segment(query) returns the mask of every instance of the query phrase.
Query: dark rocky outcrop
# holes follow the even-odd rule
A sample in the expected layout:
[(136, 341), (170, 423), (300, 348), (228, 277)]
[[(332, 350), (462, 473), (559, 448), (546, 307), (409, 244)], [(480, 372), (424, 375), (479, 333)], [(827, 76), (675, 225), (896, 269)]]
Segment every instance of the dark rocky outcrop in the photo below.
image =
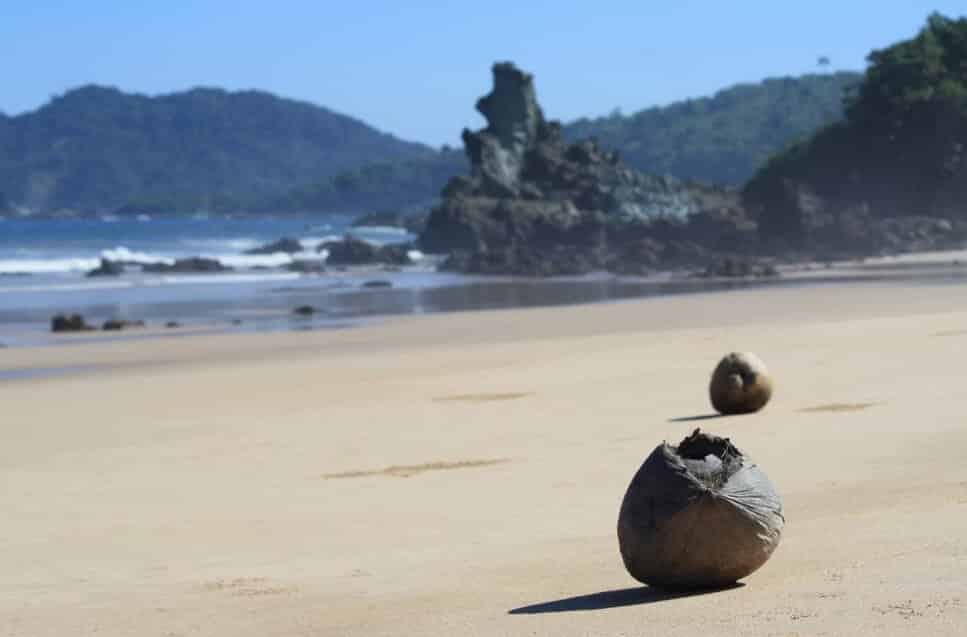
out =
[(317, 310), (313, 307), (308, 305), (297, 306), (293, 311), (293, 314), (299, 316), (311, 316), (315, 314)]
[(392, 282), (385, 280), (370, 280), (363, 283), (361, 287), (369, 289), (389, 288), (393, 287)]
[(266, 255), (280, 253), (292, 254), (302, 252), (304, 249), (300, 241), (296, 239), (288, 237), (284, 237), (276, 241), (262, 245), (244, 252), (247, 255)]
[(142, 267), (144, 272), (153, 273), (214, 273), (230, 271), (232, 268), (225, 266), (218, 260), (200, 257), (189, 257), (191, 258), (177, 259), (173, 264), (163, 263), (146, 264)]
[(820, 194), (817, 188), (803, 180), (762, 174), (745, 190), (749, 207), (758, 217), (762, 250), (788, 255), (799, 255), (828, 260), (861, 255), (881, 255), (915, 251), (959, 249), (967, 242), (967, 219), (962, 215), (949, 217), (906, 213), (890, 215), (891, 207), (872, 208), (869, 201), (845, 198), (841, 195), (827, 197)]
[(425, 211), (414, 213), (405, 216), (403, 223), (403, 227), (410, 233), (414, 235), (419, 235), (425, 229), (427, 221), (429, 217), (429, 213)]
[(326, 272), (325, 263), (320, 259), (297, 259), (286, 266), (286, 269), (292, 272), (296, 272), (306, 274), (318, 274)]
[(101, 258), (100, 265), (96, 268), (88, 272), (86, 276), (90, 277), (111, 276), (119, 276), (123, 274), (125, 269), (124, 264), (103, 258)]
[[(473, 273), (539, 275), (574, 274), (610, 267), (633, 271), (654, 265), (661, 248), (641, 253), (640, 246), (625, 245), (648, 237), (657, 243), (668, 219), (684, 225), (690, 216), (706, 214), (710, 210), (738, 210), (738, 194), (730, 189), (680, 182), (675, 179), (642, 174), (624, 166), (615, 154), (602, 150), (592, 139), (569, 144), (562, 139), (560, 123), (546, 120), (537, 100), (532, 76), (505, 62), (493, 66), (494, 87), (491, 93), (478, 100), (477, 109), (487, 119), (487, 127), (477, 132), (463, 130), (463, 140), (471, 166), (471, 175), (452, 178), (443, 191), (441, 204), (432, 211), (420, 238), (420, 248), (431, 253), (450, 253), (445, 267)], [(739, 235), (746, 231), (741, 224), (730, 234)], [(730, 218), (723, 214), (719, 225), (728, 225)], [(715, 232), (714, 241), (720, 241), (721, 232)], [(633, 262), (640, 253), (643, 262)]]
[(79, 314), (72, 314), (70, 315), (56, 315), (51, 320), (51, 331), (55, 333), (87, 332), (95, 330), (96, 328), (86, 323), (84, 317)]
[(319, 249), (328, 251), (327, 264), (334, 266), (345, 266), (374, 264), (407, 265), (411, 263), (409, 252), (413, 247), (408, 244), (398, 244), (382, 246), (374, 245), (355, 237), (347, 236), (342, 241), (325, 243)]

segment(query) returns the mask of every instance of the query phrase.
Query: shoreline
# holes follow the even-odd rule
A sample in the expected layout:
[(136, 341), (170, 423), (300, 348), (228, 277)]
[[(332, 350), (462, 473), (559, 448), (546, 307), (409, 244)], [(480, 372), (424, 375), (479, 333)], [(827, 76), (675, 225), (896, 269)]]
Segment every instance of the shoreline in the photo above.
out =
[[(761, 284), (577, 303), (374, 316), (335, 326), (304, 324), (297, 328), (261, 330), (232, 326), (168, 329), (149, 326), (125, 331), (50, 335), (54, 343), (0, 348), (0, 386), (22, 379), (2, 380), (3, 373), (29, 375), (33, 381), (45, 379), (44, 370), (55, 370), (50, 378), (81, 377), (120, 370), (163, 367), (209, 356), (251, 363), (277, 352), (286, 356), (312, 357), (322, 353), (343, 355), (352, 352), (361, 344), (383, 351), (422, 347), (437, 348), (453, 342), (463, 345), (483, 342), (474, 333), (479, 324), (506, 327), (495, 342), (502, 343), (576, 336), (573, 331), (552, 327), (555, 316), (568, 322), (599, 314), (620, 318), (591, 329), (598, 335), (697, 329), (768, 326), (773, 319), (793, 313), (811, 324), (907, 313), (905, 304), (884, 301), (895, 295), (921, 306), (926, 314), (943, 314), (949, 306), (946, 295), (967, 282), (967, 270), (962, 278), (934, 280), (918, 277), (860, 279), (847, 277), (816, 279), (777, 279)], [(732, 312), (725, 316), (709, 315), (702, 309), (711, 304), (741, 308), (751, 301), (759, 310), (754, 315)], [(545, 316), (551, 323), (542, 329), (521, 329), (518, 317)], [(801, 300), (818, 294), (836, 300), (825, 307), (813, 307)], [(161, 348), (165, 355), (145, 358), (142, 352)]]
[[(827, 264), (810, 263), (781, 266), (779, 277), (743, 278), (698, 277), (679, 272), (663, 272), (645, 277), (624, 277), (606, 274), (538, 279), (511, 277), (479, 277), (413, 270), (390, 272), (376, 268), (359, 268), (318, 276), (263, 279), (254, 287), (243, 287), (231, 279), (223, 284), (214, 277), (203, 277), (205, 284), (186, 287), (187, 297), (168, 300), (154, 296), (158, 289), (151, 285), (134, 291), (147, 295), (141, 301), (94, 297), (87, 306), (53, 305), (46, 309), (13, 310), (8, 303), (7, 315), (22, 317), (17, 323), (0, 324), (0, 342), (7, 350), (25, 347), (52, 347), (102, 341), (128, 341), (222, 333), (255, 333), (355, 329), (408, 316), (594, 304), (762, 288), (791, 288), (837, 284), (850, 285), (957, 284), (967, 281), (967, 250), (935, 253), (922, 253)], [(147, 321), (148, 327), (107, 333), (49, 334), (49, 317), (65, 306), (90, 318), (95, 325), (114, 317)], [(361, 283), (382, 278), (390, 282), (386, 288), (368, 289)], [(297, 317), (292, 311), (298, 306), (312, 306), (314, 313)], [(177, 318), (178, 328), (162, 328), (164, 323)], [(123, 311), (105, 309), (123, 306)]]

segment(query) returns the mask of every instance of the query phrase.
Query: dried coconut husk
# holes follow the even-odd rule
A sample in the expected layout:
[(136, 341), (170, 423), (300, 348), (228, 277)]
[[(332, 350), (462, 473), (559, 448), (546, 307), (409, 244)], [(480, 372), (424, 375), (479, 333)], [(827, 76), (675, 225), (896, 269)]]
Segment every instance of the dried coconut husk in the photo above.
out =
[(618, 520), (618, 536), (621, 555), (629, 574), (640, 582), (660, 588), (675, 590), (719, 588), (730, 585), (754, 572), (768, 560), (779, 543), (784, 523), (781, 499), (763, 471), (726, 438), (705, 434), (697, 429), (676, 447), (664, 443), (655, 448), (635, 475), (624, 496)]

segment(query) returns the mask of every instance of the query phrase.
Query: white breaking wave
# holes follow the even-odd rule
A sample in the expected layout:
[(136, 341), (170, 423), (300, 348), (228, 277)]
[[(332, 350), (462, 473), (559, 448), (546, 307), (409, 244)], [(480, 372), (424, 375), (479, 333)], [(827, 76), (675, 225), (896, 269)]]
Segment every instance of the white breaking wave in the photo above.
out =
[[(331, 235), (306, 237), (299, 239), (304, 251), (295, 254), (281, 253), (254, 255), (241, 253), (264, 243), (256, 239), (245, 237), (214, 239), (189, 239), (180, 241), (178, 245), (189, 249), (183, 252), (177, 249), (175, 254), (159, 254), (136, 251), (123, 246), (103, 250), (96, 256), (82, 257), (31, 258), (0, 259), (0, 274), (6, 275), (21, 274), (41, 274), (86, 273), (99, 267), (101, 259), (134, 265), (173, 264), (178, 257), (197, 256), (218, 261), (224, 266), (238, 270), (258, 268), (283, 268), (297, 261), (326, 261), (330, 251), (318, 248), (326, 243), (343, 241), (349, 235), (374, 245), (383, 245), (397, 242), (408, 235), (404, 229), (374, 226), (355, 229), (344, 235)], [(408, 253), (412, 261), (419, 261), (425, 257), (420, 251), (413, 250)]]
[(97, 257), (71, 257), (49, 258), (0, 259), (0, 274), (47, 274), (70, 273), (85, 273), (98, 267), (102, 258), (112, 261), (139, 264), (173, 263), (174, 259), (169, 257), (132, 251), (122, 245), (112, 249), (101, 251)]
[(327, 235), (323, 236), (316, 236), (304, 237), (299, 240), (306, 252), (314, 252), (322, 245), (326, 243), (333, 243), (341, 241), (345, 238), (340, 235)]
[(203, 257), (218, 260), (223, 266), (239, 269), (254, 268), (258, 267), (269, 268), (276, 268), (285, 266), (291, 264), (294, 260), (292, 256), (286, 253), (275, 253), (266, 255), (242, 255), (238, 254), (226, 255), (203, 255)]
[(0, 260), (0, 274), (10, 275), (15, 274), (47, 274), (77, 272), (86, 272), (99, 266), (100, 258), (60, 258), (58, 259), (14, 259)]
[(163, 263), (170, 264), (175, 260), (169, 257), (139, 252), (132, 251), (122, 245), (113, 249), (105, 250), (100, 253), (101, 257), (110, 261), (141, 264), (154, 264)]
[(415, 238), (406, 229), (388, 226), (359, 226), (347, 230), (346, 234), (353, 237), (374, 245), (380, 246), (395, 243), (401, 243)]
[(143, 281), (142, 285), (149, 286), (177, 285), (186, 284), (204, 284), (245, 283), (265, 281), (287, 281), (301, 278), (299, 273), (277, 272), (275, 273), (221, 274), (204, 275), (200, 274), (174, 275), (165, 275)]
[(193, 250), (198, 250), (217, 253), (230, 252), (243, 252), (257, 247), (264, 243), (254, 238), (246, 237), (225, 237), (227, 238), (207, 239), (183, 239), (178, 244)]

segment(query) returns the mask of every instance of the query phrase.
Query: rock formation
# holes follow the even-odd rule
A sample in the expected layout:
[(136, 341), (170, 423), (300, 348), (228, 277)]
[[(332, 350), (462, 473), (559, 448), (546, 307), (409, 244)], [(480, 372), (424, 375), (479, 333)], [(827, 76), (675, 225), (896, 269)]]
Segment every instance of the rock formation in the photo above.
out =
[(326, 264), (334, 266), (348, 266), (372, 264), (406, 265), (411, 263), (410, 254), (411, 246), (407, 244), (398, 244), (381, 246), (375, 245), (351, 236), (347, 236), (340, 241), (328, 242), (318, 247), (320, 251), (324, 250), (328, 252)]
[(114, 276), (121, 276), (124, 272), (124, 264), (119, 262), (112, 261), (102, 257), (99, 266), (86, 274), (87, 277)]
[(293, 254), (303, 252), (304, 248), (299, 240), (289, 237), (284, 237), (276, 241), (262, 245), (252, 249), (243, 252), (247, 255), (269, 255), (279, 253)]
[(96, 328), (88, 324), (82, 315), (78, 314), (65, 315), (59, 314), (51, 318), (51, 331), (55, 333), (86, 332), (95, 330)]
[[(475, 132), (464, 130), (462, 135), (472, 174), (451, 179), (443, 191), (443, 202), (431, 213), (421, 236), (420, 247), (428, 252), (453, 254), (448, 265), (457, 270), (487, 273), (570, 274), (601, 268), (636, 269), (623, 261), (636, 252), (621, 248), (627, 235), (637, 239), (661, 230), (655, 222), (674, 219), (680, 223), (704, 211), (739, 210), (737, 193), (724, 188), (683, 183), (672, 178), (641, 174), (623, 165), (615, 153), (604, 151), (591, 139), (568, 145), (562, 138), (560, 123), (546, 120), (536, 97), (533, 77), (507, 62), (493, 65), (494, 89), (478, 101), (477, 110), (487, 119), (487, 127)], [(626, 226), (635, 226), (635, 232), (625, 233)]]

